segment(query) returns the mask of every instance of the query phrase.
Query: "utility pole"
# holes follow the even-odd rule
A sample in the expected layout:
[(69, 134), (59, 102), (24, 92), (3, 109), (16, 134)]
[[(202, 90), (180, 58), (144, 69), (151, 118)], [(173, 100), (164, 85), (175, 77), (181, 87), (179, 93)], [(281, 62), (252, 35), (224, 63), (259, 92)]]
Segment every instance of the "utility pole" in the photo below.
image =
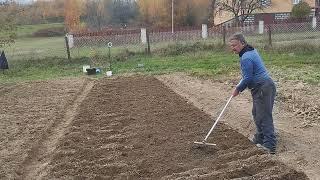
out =
[(174, 32), (174, 0), (170, 0), (172, 1), (172, 13), (171, 11), (172, 15), (172, 21), (171, 19), (172, 23), (172, 35)]

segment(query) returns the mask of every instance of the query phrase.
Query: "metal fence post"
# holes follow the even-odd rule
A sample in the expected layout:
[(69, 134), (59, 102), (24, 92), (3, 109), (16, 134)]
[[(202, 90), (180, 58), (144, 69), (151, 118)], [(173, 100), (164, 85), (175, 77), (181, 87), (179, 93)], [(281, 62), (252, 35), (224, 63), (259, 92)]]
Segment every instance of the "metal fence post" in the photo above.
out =
[(223, 26), (223, 44), (225, 47), (226, 43), (226, 28), (227, 27)]
[(272, 34), (271, 25), (268, 25), (268, 39), (269, 47), (272, 47)]

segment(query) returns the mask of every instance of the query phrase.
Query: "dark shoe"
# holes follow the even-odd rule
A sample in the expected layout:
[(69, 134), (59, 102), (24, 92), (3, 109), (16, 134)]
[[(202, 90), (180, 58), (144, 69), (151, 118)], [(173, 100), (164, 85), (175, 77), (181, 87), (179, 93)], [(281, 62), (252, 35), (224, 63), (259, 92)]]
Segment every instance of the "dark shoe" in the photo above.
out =
[(263, 150), (269, 154), (270, 154), (274, 155), (276, 153), (275, 149), (268, 148), (260, 144), (256, 144), (257, 147)]

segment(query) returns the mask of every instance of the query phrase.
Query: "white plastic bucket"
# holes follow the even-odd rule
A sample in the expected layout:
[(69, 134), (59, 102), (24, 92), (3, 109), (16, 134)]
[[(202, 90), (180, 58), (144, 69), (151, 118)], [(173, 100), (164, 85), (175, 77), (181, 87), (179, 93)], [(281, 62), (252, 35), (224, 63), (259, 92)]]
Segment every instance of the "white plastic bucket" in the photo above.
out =
[(112, 71), (107, 71), (106, 74), (108, 76), (112, 76)]
[(90, 65), (83, 65), (83, 72), (86, 73), (87, 72), (86, 69), (90, 69)]

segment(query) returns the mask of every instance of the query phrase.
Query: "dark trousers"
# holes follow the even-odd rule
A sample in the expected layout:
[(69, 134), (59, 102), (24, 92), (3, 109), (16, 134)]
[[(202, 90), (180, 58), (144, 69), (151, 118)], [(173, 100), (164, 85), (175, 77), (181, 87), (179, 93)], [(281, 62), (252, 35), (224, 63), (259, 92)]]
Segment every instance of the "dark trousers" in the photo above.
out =
[(254, 140), (256, 144), (260, 144), (272, 150), (275, 150), (277, 142), (274, 130), (273, 118), (272, 114), (275, 96), (276, 94), (276, 88), (274, 82), (270, 79), (266, 81), (262, 84), (262, 85), (256, 88), (251, 90), (251, 92), (253, 99), (253, 106), (252, 113), (254, 121), (256, 125), (256, 133), (254, 137)]

